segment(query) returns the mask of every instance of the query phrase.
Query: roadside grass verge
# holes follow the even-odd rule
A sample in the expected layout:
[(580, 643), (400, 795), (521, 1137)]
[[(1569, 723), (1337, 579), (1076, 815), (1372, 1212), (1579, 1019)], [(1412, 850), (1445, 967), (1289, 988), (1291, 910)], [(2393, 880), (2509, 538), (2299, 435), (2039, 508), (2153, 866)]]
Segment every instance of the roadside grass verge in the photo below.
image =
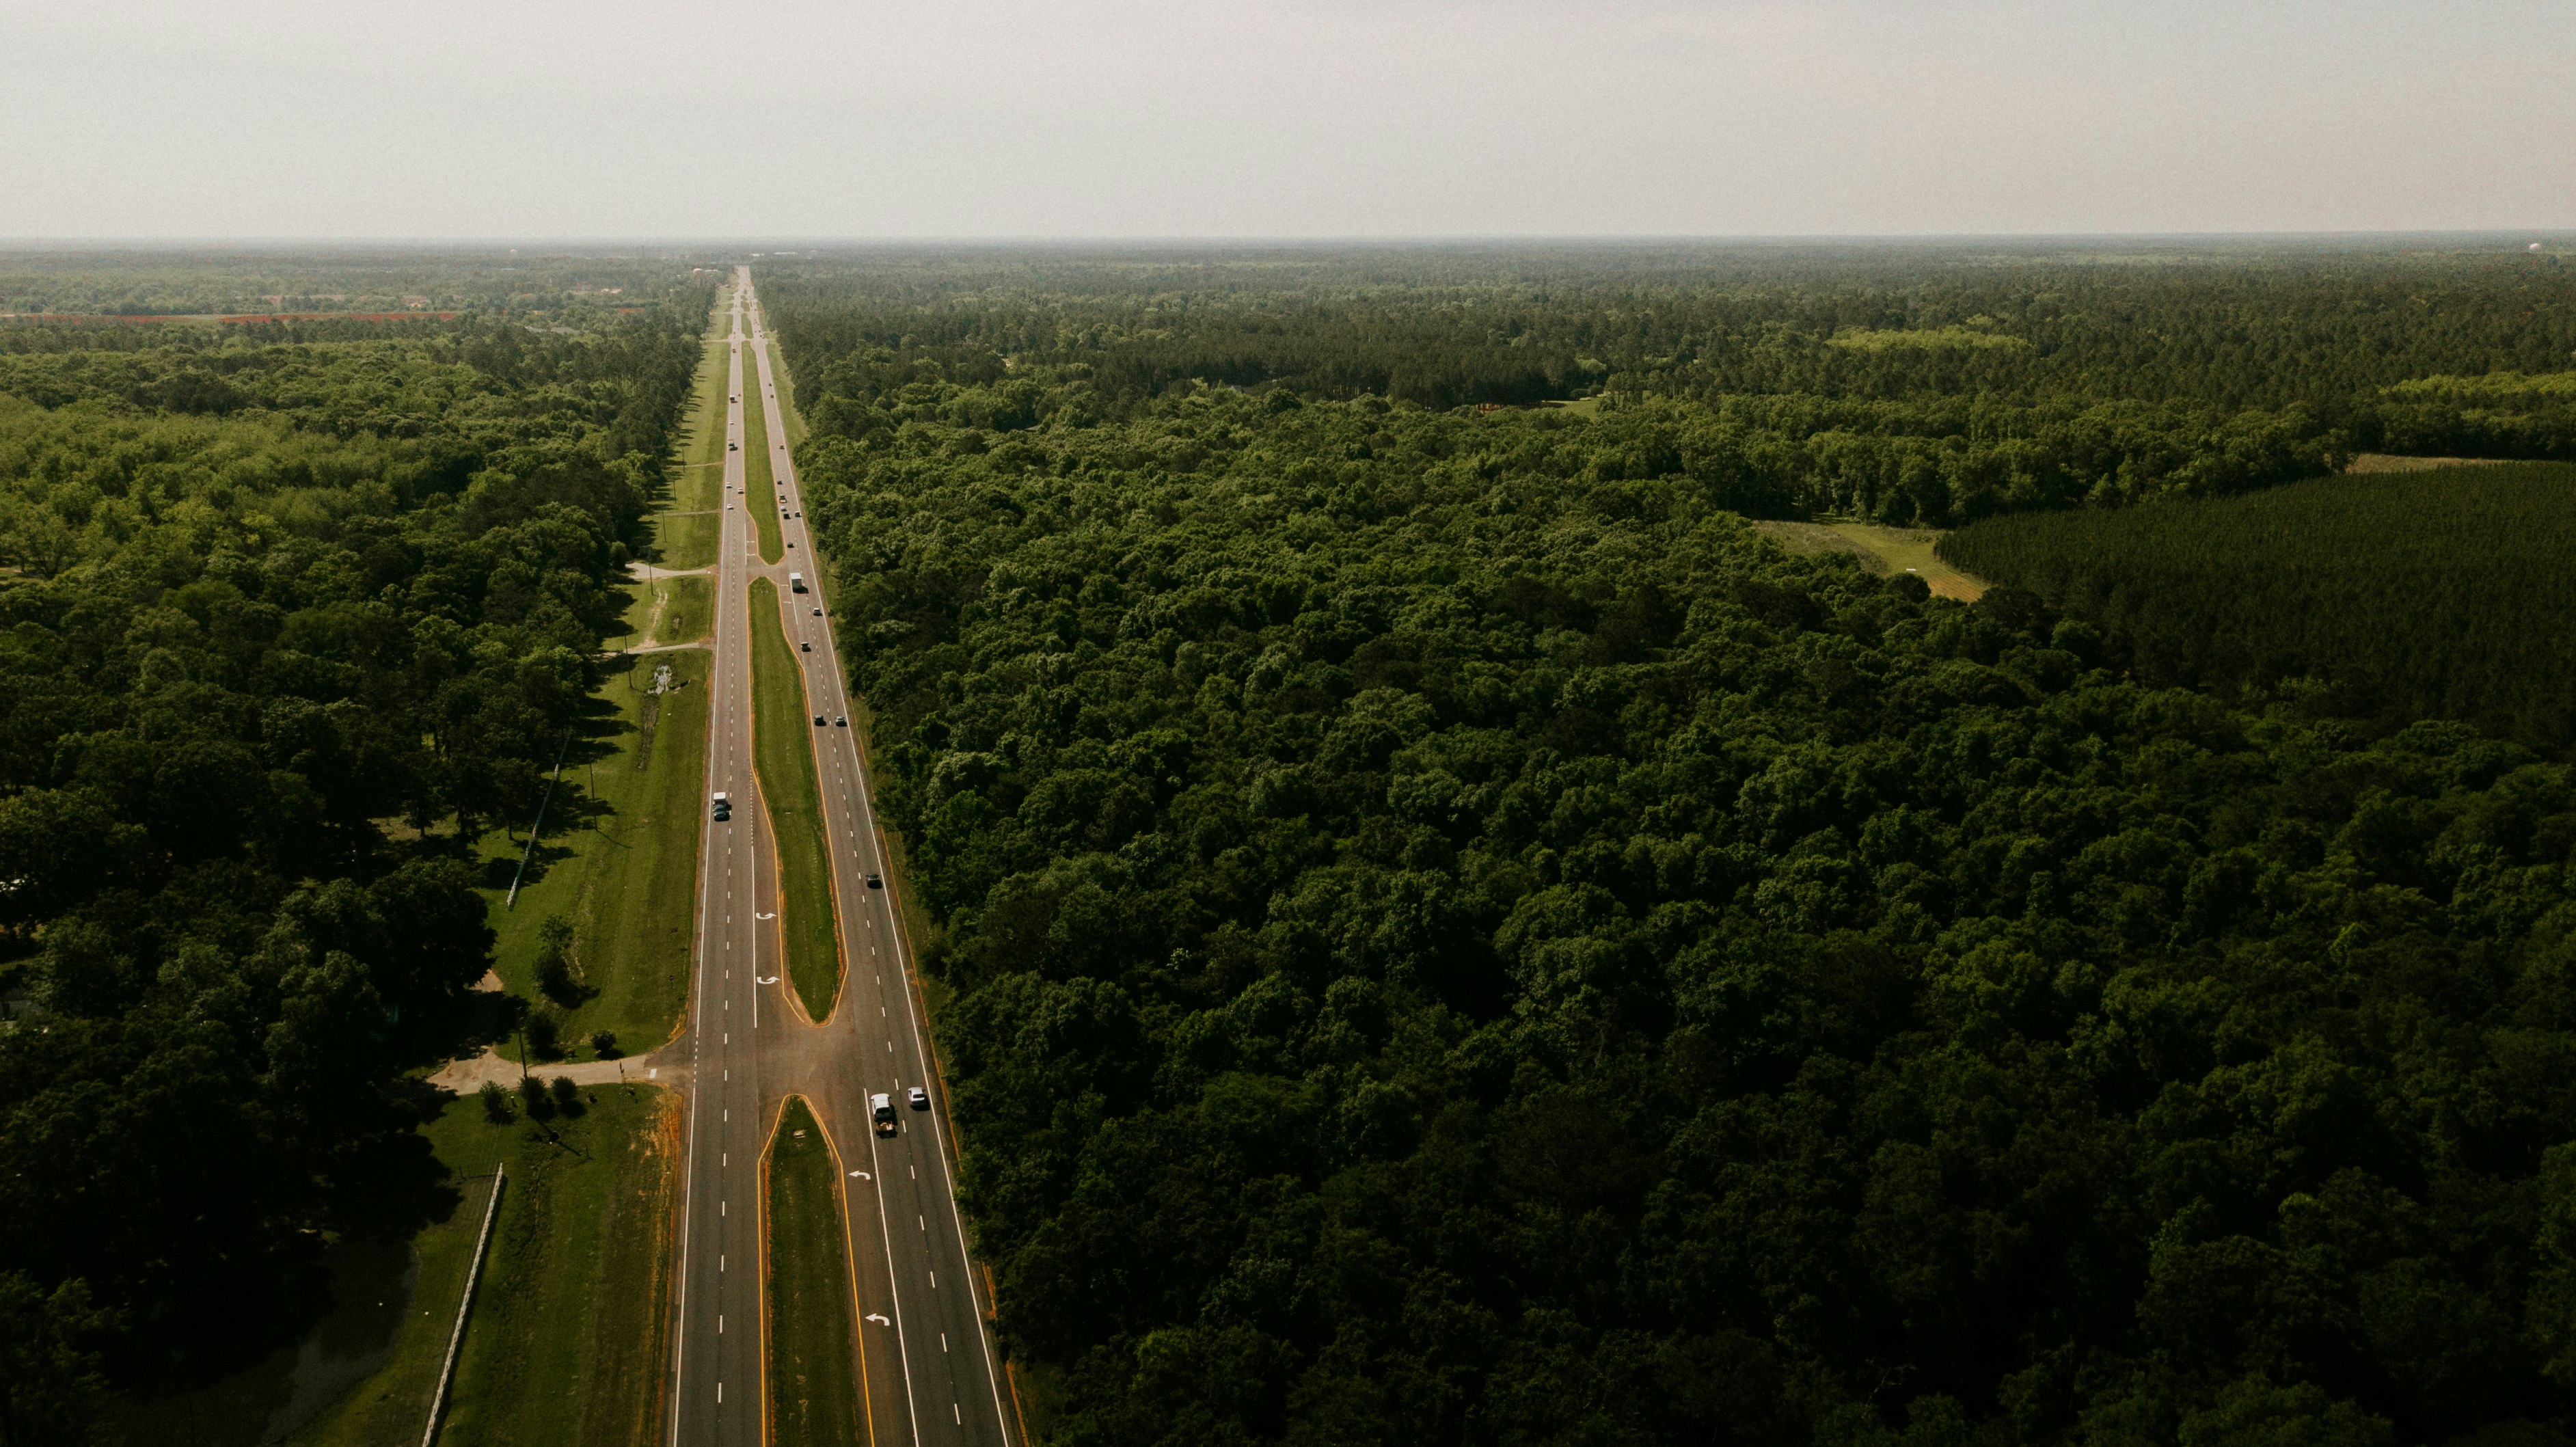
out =
[(702, 576), (654, 579), (650, 585), (651, 605), (644, 641), (655, 646), (705, 640), (712, 628), (713, 580)]
[(420, 1440), (498, 1162), (507, 1162), (509, 1180), (460, 1360), (442, 1442), (604, 1444), (646, 1440), (658, 1403), (677, 1114), (666, 1091), (638, 1085), (590, 1090), (581, 1114), (548, 1120), (558, 1145), (523, 1115), (495, 1126), (472, 1096), (449, 1101), (423, 1128), (457, 1191), (453, 1210), (403, 1243), (341, 1240), (325, 1250), (333, 1309), (304, 1340), (205, 1390), (112, 1411), (100, 1439), (142, 1447), (185, 1442), (210, 1447), (372, 1447)]
[(667, 568), (695, 568), (713, 563), (720, 531), (729, 350), (721, 322), (710, 329), (697, 375), (693, 400), (684, 428), (661, 511), (652, 517), (654, 561)]
[(839, 990), (841, 965), (811, 718), (798, 659), (783, 630), (777, 590), (767, 578), (751, 581), (749, 602), (753, 639), (755, 762), (776, 845), (779, 873), (779, 915), (790, 980), (811, 1019), (826, 1018)]
[(435, 1130), (446, 1158), (462, 1172), (484, 1171), (506, 1158), (510, 1175), (458, 1364), (443, 1440), (492, 1447), (606, 1447), (650, 1440), (658, 1420), (666, 1341), (664, 1300), (671, 1272), (670, 1221), (679, 1135), (676, 1098), (656, 1087), (610, 1086), (585, 1091), (582, 1115), (493, 1126), (473, 1098), (456, 1101)]
[[(562, 1052), (570, 1058), (598, 1058), (589, 1037), (610, 1031), (622, 1053), (639, 1054), (670, 1039), (685, 1002), (703, 802), (708, 652), (680, 650), (608, 659), (604, 686), (592, 697), (602, 714), (593, 740), (576, 740), (515, 906), (505, 907), (508, 880), (525, 841), (498, 832), (483, 840), (490, 923), (498, 935), (494, 968), (508, 988), (554, 1013)], [(567, 924), (570, 936), (554, 946), (569, 957), (569, 989), (547, 991), (545, 957)], [(700, 584), (700, 598), (712, 600), (703, 578), (666, 581)], [(709, 617), (712, 601), (700, 602), (697, 617)], [(500, 1048), (516, 1059), (515, 1037)]]
[(764, 1167), (768, 1209), (769, 1379), (772, 1442), (781, 1447), (854, 1443), (864, 1434), (853, 1338), (853, 1313), (842, 1213), (839, 1164), (802, 1096), (788, 1100)]
[(761, 558), (767, 563), (779, 562), (784, 552), (782, 534), (779, 524), (776, 482), (769, 455), (769, 442), (764, 407), (759, 403), (757, 368), (747, 342), (744, 363), (745, 432), (746, 494), (740, 502), (754, 513)]

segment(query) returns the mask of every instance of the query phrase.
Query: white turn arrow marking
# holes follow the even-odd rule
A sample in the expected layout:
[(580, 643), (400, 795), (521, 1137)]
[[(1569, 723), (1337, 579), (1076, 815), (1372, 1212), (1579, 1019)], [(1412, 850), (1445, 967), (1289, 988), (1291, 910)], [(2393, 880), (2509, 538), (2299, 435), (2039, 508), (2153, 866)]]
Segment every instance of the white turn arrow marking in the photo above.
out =
[(779, 977), (755, 977), (757, 983), (766, 984), (776, 983)]
[(879, 1324), (890, 1324), (889, 1318), (875, 1313), (868, 1313), (864, 1319)]
[(776, 918), (775, 912), (772, 913), (757, 913), (755, 918), (764, 920)]
[(854, 1177), (862, 1179), (872, 1179), (867, 1172), (861, 1171), (853, 1171), (848, 1174)]

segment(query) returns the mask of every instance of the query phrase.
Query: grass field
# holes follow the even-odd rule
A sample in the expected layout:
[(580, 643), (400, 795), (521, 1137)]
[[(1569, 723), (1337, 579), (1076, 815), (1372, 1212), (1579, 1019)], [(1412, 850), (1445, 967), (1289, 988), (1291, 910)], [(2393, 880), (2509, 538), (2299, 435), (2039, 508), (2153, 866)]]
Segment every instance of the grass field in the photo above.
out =
[(782, 1447), (856, 1442), (865, 1432), (853, 1338), (853, 1309), (842, 1219), (839, 1164), (802, 1096), (788, 1101), (765, 1167), (768, 1210), (769, 1372), (772, 1442)]
[(779, 911), (790, 980), (809, 1015), (819, 1021), (827, 1016), (839, 989), (841, 965), (811, 722), (797, 654), (786, 640), (775, 587), (765, 578), (751, 582), (749, 608), (753, 633), (755, 760), (777, 847), (781, 899)]
[[(684, 1002), (694, 903), (705, 755), (707, 653), (695, 649), (609, 659), (606, 683), (595, 697), (607, 714), (595, 758), (585, 759), (578, 740), (564, 777), (580, 790), (559, 792), (514, 907), (504, 907), (508, 870), (495, 867), (488, 896), (498, 941), (495, 967), (507, 987), (536, 999), (535, 967), (546, 919), (558, 915), (569, 921), (582, 998), (561, 1008), (564, 1042), (575, 1057), (590, 1057), (589, 1034), (610, 1030), (625, 1053), (642, 1053), (671, 1038)], [(520, 845), (497, 833), (485, 839), (486, 858), (516, 863)], [(705, 579), (667, 580), (698, 585), (700, 600), (708, 598)], [(701, 634), (709, 605), (695, 604)]]
[(456, 1175), (455, 1209), (407, 1243), (338, 1242), (327, 1251), (335, 1308), (304, 1341), (205, 1391), (113, 1413), (103, 1440), (141, 1446), (183, 1442), (211, 1447), (370, 1447), (419, 1441), (497, 1164), (507, 1162), (509, 1181), (463, 1348), (443, 1442), (577, 1444), (643, 1441), (657, 1412), (675, 1112), (665, 1091), (641, 1087), (597, 1089), (581, 1116), (550, 1121), (558, 1145), (524, 1118), (496, 1127), (471, 1097), (451, 1102), (424, 1131)]
[(775, 475), (769, 457), (769, 440), (763, 407), (758, 403), (758, 380), (753, 360), (747, 347), (744, 366), (745, 434), (746, 485), (742, 505), (751, 510), (755, 521), (761, 558), (768, 563), (779, 562), (784, 550), (778, 513)]
[(1935, 554), (1943, 535), (1939, 530), (1891, 527), (1869, 523), (1834, 520), (1818, 523), (1763, 521), (1753, 523), (1755, 529), (1794, 552), (1849, 552), (1860, 556), (1871, 571), (1882, 575), (1909, 572), (1921, 577), (1935, 595), (1973, 603), (1989, 586), (1987, 582), (1964, 572)]

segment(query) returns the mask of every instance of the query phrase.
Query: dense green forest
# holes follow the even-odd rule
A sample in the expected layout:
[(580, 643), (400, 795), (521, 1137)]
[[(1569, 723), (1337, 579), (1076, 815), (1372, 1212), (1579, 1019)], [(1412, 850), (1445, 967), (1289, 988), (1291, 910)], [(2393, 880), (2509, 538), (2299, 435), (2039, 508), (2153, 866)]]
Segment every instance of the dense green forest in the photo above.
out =
[(764, 265), (763, 281), (818, 427), (859, 436), (901, 424), (913, 382), (965, 384), (967, 412), (1002, 431), (1027, 425), (1041, 396), (1082, 416), (1121, 417), (1151, 398), (1203, 384), (1337, 401), (1369, 394), (1437, 409), (1600, 397), (1615, 405), (1660, 399), (1705, 412), (1763, 461), (1771, 513), (1843, 512), (1899, 523), (1949, 524), (2003, 511), (2243, 491), (2332, 470), (2353, 450), (2576, 457), (2568, 378), (2576, 364), (2576, 277), (2555, 257), (2475, 244), (2436, 249), (2236, 244), (2133, 252), (1990, 243), (1975, 246), (1523, 248), (1507, 252), (1395, 247), (1352, 253), (1283, 248), (1164, 255), (1140, 251), (857, 255)]
[(2556, 756), (2576, 743), (2576, 596), (2568, 589), (2568, 541), (2576, 536), (2576, 466), (2524, 463), (2322, 479), (2243, 497), (2110, 512), (2094, 510), (1990, 519), (1944, 537), (1941, 556), (1975, 574), (2029, 589), (2065, 612), (2101, 626), (2112, 663), (2150, 681), (2305, 696), (2326, 712), (2393, 725), (2420, 718), (2457, 718)]
[(0, 317), (50, 314), (90, 317), (400, 311), (415, 306), (430, 310), (544, 312), (677, 303), (718, 278), (714, 267), (702, 266), (694, 275), (686, 258), (643, 251), (620, 257), (531, 249), (502, 257), (456, 250), (353, 249), (339, 252), (248, 248), (181, 250), (141, 247), (127, 252), (0, 250)]
[(136, 329), (0, 327), (0, 983), (12, 1016), (0, 1039), (0, 1442), (69, 1441), (105, 1386), (147, 1394), (256, 1358), (313, 1319), (322, 1232), (407, 1232), (453, 1199), (422, 1138), (407, 1077), (473, 1036), (467, 991), (487, 968), (491, 937), (462, 846), (481, 830), (525, 816), (585, 708), (600, 639), (687, 390), (712, 287), (668, 286), (669, 303), (535, 330), (499, 317), (377, 326)]
[[(1414, 255), (1363, 259), (1322, 279), (1280, 267), (860, 259), (764, 277), (815, 433), (798, 458), (836, 574), (854, 684), (869, 700), (879, 792), (929, 914), (969, 1214), (1050, 1440), (1066, 1443), (2562, 1443), (2576, 1400), (2576, 781), (2564, 764), (2453, 722), (2362, 728), (2300, 697), (2253, 709), (2121, 671), (2104, 629), (2007, 586), (1969, 608), (1836, 557), (1787, 557), (1738, 514), (1816, 506), (1816, 433), (1756, 424), (1765, 407), (1847, 417), (2106, 407), (2288, 430), (2315, 452), (2212, 492), (2325, 466), (2381, 391), (2413, 377), (2564, 365), (2563, 281), (2498, 259), (2284, 253), (2229, 266), (1950, 259), (1744, 279), (1690, 309), (1633, 272), (1477, 287)], [(1384, 397), (1376, 379), (1118, 372), (1124, 340), (1084, 319), (1155, 318), (1175, 356), (1304, 290), (1317, 299), (1262, 355), (1360, 359), (1407, 326), (1508, 350), (1507, 308), (1588, 375), (1600, 409), (1441, 409)], [(1745, 383), (1762, 335), (1887, 385)], [(1708, 387), (1610, 385), (1687, 342)], [(1952, 327), (2031, 341), (1933, 350), (1848, 333)], [(1990, 392), (1942, 378), (2026, 367)], [(2071, 360), (2056, 339), (2119, 328)]]

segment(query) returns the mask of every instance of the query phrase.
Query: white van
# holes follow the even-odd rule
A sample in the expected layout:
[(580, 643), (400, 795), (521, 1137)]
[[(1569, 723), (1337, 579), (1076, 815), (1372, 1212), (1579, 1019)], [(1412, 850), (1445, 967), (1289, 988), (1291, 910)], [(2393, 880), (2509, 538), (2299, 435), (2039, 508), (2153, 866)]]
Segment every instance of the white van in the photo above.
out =
[(790, 571), (789, 578), (792, 592), (801, 594), (807, 591), (801, 572)]

